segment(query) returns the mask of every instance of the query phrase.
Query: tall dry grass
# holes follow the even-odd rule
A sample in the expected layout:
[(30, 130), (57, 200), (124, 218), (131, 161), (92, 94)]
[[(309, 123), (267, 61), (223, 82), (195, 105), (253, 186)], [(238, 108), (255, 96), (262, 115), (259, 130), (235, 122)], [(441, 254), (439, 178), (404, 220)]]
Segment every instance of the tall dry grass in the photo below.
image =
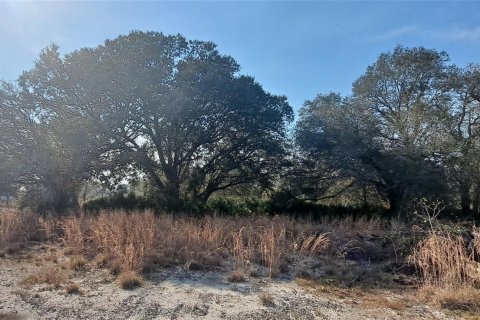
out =
[(14, 243), (17, 244), (29, 240), (44, 240), (47, 236), (44, 231), (47, 227), (45, 221), (37, 217), (31, 213), (21, 213), (13, 209), (2, 208), (0, 211), (0, 248), (7, 246)]
[[(480, 275), (479, 264), (474, 258), (479, 255), (478, 247), (470, 252), (467, 251), (467, 246), (462, 235), (456, 235), (445, 232), (431, 232), (424, 240), (420, 241), (410, 256), (410, 261), (416, 265), (418, 269), (423, 282), (432, 285), (451, 285), (472, 284), (476, 285), (480, 284)], [(477, 233), (472, 242), (477, 246), (480, 241)]]
[(480, 313), (480, 265), (479, 261), (480, 255), (480, 230), (474, 226), (469, 230), (458, 231), (453, 228), (441, 224), (436, 218), (438, 211), (426, 212), (428, 227), (425, 237), (417, 243), (408, 260), (417, 267), (422, 286), (420, 287), (419, 294), (421, 298), (445, 308), (453, 310), (470, 311), (476, 313)]
[[(188, 269), (203, 269), (228, 268), (247, 271), (254, 264), (264, 266), (269, 276), (273, 277), (279, 274), (288, 261), (297, 257), (311, 257), (321, 254), (337, 254), (342, 239), (359, 238), (363, 235), (386, 232), (390, 224), (382, 220), (352, 219), (326, 219), (318, 223), (306, 220), (294, 220), (284, 216), (270, 217), (265, 216), (251, 217), (221, 217), (207, 216), (199, 218), (177, 215), (155, 215), (151, 212), (125, 212), (117, 209), (116, 211), (104, 211), (95, 216), (79, 215), (72, 215), (61, 218), (46, 218), (36, 217), (30, 218), (34, 223), (36, 230), (41, 230), (44, 238), (62, 242), (73, 253), (93, 257), (101, 254), (104, 259), (121, 271), (140, 271), (152, 264), (169, 265), (183, 265)], [(11, 241), (35, 232), (27, 228), (20, 213), (12, 211), (2, 214), (0, 224), (2, 241)]]

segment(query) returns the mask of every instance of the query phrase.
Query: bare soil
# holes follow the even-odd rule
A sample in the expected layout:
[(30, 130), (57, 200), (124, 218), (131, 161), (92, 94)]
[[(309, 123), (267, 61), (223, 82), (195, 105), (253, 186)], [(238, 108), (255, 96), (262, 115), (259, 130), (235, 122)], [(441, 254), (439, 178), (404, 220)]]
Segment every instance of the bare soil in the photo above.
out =
[[(125, 290), (120, 288), (115, 277), (108, 270), (97, 267), (91, 261), (85, 270), (74, 271), (68, 268), (69, 257), (64, 255), (60, 246), (28, 245), (23, 251), (0, 257), (0, 319), (263, 319), (410, 319), (457, 319), (458, 317), (424, 304), (415, 299), (414, 290), (407, 286), (385, 289), (378, 288), (366, 290), (357, 288), (350, 290), (321, 285), (311, 280), (300, 280), (288, 273), (272, 280), (267, 277), (254, 277), (246, 274), (245, 282), (228, 282), (229, 274), (228, 270), (188, 271), (181, 267), (157, 268), (144, 275), (142, 286), (132, 290)], [(44, 284), (32, 284), (25, 280), (46, 270), (61, 273), (66, 279), (60, 285)], [(78, 285), (79, 293), (66, 293), (71, 284)], [(260, 298), (266, 294), (272, 298), (273, 303), (264, 304)], [(376, 272), (368, 267), (365, 272)]]

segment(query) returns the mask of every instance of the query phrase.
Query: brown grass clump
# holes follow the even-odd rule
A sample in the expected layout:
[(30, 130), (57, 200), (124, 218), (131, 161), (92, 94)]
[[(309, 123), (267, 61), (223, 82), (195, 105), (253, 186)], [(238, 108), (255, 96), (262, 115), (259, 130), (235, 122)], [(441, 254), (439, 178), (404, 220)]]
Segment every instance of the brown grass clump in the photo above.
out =
[(78, 285), (74, 283), (69, 283), (65, 288), (67, 294), (81, 294), (81, 291)]
[(115, 276), (121, 273), (122, 271), (122, 265), (120, 261), (118, 260), (110, 260), (108, 264), (108, 269), (110, 274)]
[(331, 243), (329, 237), (327, 236), (329, 235), (324, 233), (317, 236), (316, 235), (310, 236), (303, 240), (303, 241), (300, 247), (300, 253), (309, 256), (314, 256), (324, 251), (329, 247)]
[(118, 276), (118, 280), (119, 286), (123, 289), (127, 290), (131, 290), (142, 285), (142, 279), (136, 272), (132, 271), (124, 271)]
[(67, 277), (63, 271), (57, 268), (48, 268), (41, 271), (37, 274), (29, 276), (22, 280), (21, 284), (29, 285), (42, 284), (47, 284), (52, 286), (57, 289), (60, 288), (61, 284), (64, 283)]
[(157, 222), (152, 212), (144, 213), (124, 214), (105, 213), (96, 218), (91, 225), (91, 236), (96, 249), (110, 257), (115, 257), (122, 265), (122, 270), (134, 270), (141, 271), (146, 257), (154, 254), (157, 229)]
[(108, 259), (107, 255), (103, 254), (104, 253), (99, 253), (95, 258), (93, 262), (99, 268), (105, 268), (108, 264)]
[[(44, 238), (62, 241), (65, 248), (64, 255), (98, 256), (93, 263), (99, 267), (109, 266), (113, 273), (130, 270), (138, 272), (151, 270), (156, 266), (184, 265), (187, 270), (214, 270), (222, 268), (232, 263), (235, 270), (249, 270), (256, 265), (266, 266), (268, 277), (274, 277), (287, 270), (287, 266), (292, 260), (319, 256), (325, 254), (338, 254), (346, 243), (352, 243), (353, 237), (359, 243), (366, 234), (384, 232), (390, 225), (380, 220), (354, 219), (326, 219), (318, 224), (307, 220), (293, 220), (286, 216), (266, 217), (218, 217), (208, 216), (200, 218), (167, 214), (156, 216), (151, 212), (128, 212), (118, 210), (114, 211), (103, 211), (94, 216), (80, 215), (72, 215), (60, 218), (34, 218), (37, 230), (41, 230)], [(18, 239), (18, 234), (25, 238), (29, 228), (20, 214), (14, 211), (4, 214), (2, 210), (0, 215), (5, 222), (1, 222), (2, 239)]]
[(433, 232), (425, 239), (420, 242), (414, 250), (409, 260), (416, 265), (424, 282), (428, 284), (432, 284), (443, 285), (448, 284), (452, 285), (465, 283), (476, 282), (480, 281), (479, 273), (475, 267), (476, 263), (467, 252), (463, 237), (444, 233)]
[(236, 271), (231, 272), (229, 276), (228, 277), (228, 281), (231, 282), (237, 283), (241, 282), (245, 282), (246, 280), (245, 276), (243, 272), (239, 270), (234, 270)]
[(22, 213), (13, 209), (0, 208), (0, 248), (8, 246), (8, 244), (18, 244), (38, 235), (38, 220), (35, 215), (28, 213)]
[(454, 290), (451, 288), (444, 288), (437, 286), (428, 285), (421, 288), (418, 293), (419, 297), (422, 301), (434, 303), (434, 304), (446, 309), (454, 311), (464, 311), (479, 315), (480, 313), (480, 291), (470, 285), (459, 287)]
[(443, 308), (451, 310), (480, 313), (480, 292), (478, 288), (480, 284), (480, 264), (477, 260), (480, 256), (480, 231), (473, 225), (471, 233), (473, 238), (469, 246), (465, 243), (465, 239), (451, 228), (441, 225), (436, 219), (436, 215), (427, 212), (430, 227), (425, 238), (417, 244), (409, 258), (410, 262), (416, 266), (423, 284), (419, 291), (419, 295), (424, 301), (433, 303)]
[(86, 258), (82, 256), (74, 256), (72, 257), (71, 257), (68, 263), (69, 268), (75, 271), (83, 271), (87, 270), (88, 266), (88, 262)]
[(273, 297), (270, 293), (264, 292), (262, 292), (259, 294), (259, 298), (263, 305), (266, 306), (273, 306), (275, 305)]
[(68, 245), (68, 253), (66, 251), (65, 254), (78, 254), (86, 253), (87, 250), (86, 243), (89, 237), (89, 219), (83, 215), (81, 216), (72, 216), (64, 218), (60, 223), (63, 234), (62, 240)]

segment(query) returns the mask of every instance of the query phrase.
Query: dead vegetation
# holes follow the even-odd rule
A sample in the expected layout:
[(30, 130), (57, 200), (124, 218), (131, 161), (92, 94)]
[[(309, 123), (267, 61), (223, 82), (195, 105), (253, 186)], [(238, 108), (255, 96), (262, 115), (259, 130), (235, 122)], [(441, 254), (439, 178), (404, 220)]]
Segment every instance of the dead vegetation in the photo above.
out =
[[(328, 219), (318, 222), (290, 219), (286, 217), (196, 217), (165, 215), (156, 216), (151, 212), (104, 211), (95, 216), (73, 215), (62, 218), (43, 218), (8, 210), (0, 214), (0, 236), (3, 255), (10, 256), (21, 252), (27, 240), (36, 239), (51, 242), (39, 247), (44, 254), (38, 265), (55, 263), (57, 267), (47, 267), (23, 280), (24, 285), (46, 284), (55, 289), (62, 287), (70, 294), (80, 294), (77, 284), (65, 284), (67, 280), (66, 268), (76, 272), (87, 272), (93, 268), (105, 268), (116, 277), (120, 288), (132, 289), (142, 285), (144, 279), (138, 274), (152, 272), (157, 268), (180, 266), (189, 271), (232, 270), (226, 278), (230, 283), (245, 282), (258, 277), (294, 276), (298, 285), (315, 294), (334, 296), (341, 299), (361, 299), (364, 307), (381, 305), (388, 309), (403, 310), (411, 303), (408, 299), (383, 299), (376, 290), (394, 288), (400, 284), (412, 289), (419, 288), (416, 294), (421, 301), (459, 312), (480, 313), (480, 264), (480, 231), (475, 227), (460, 230), (440, 224), (432, 217), (425, 226), (406, 227), (395, 221), (362, 218)], [(262, 292), (259, 296), (263, 305), (273, 305), (273, 298)], [(57, 262), (57, 254), (64, 253), (63, 262)], [(54, 249), (59, 244), (64, 250)], [(411, 273), (414, 266), (417, 274)]]
[(418, 215), (426, 222), (427, 228), (426, 235), (414, 248), (408, 258), (410, 262), (416, 266), (422, 285), (419, 291), (419, 296), (423, 301), (437, 305), (449, 310), (470, 312), (476, 315), (480, 314), (480, 230), (474, 226), (470, 228), (459, 228), (453, 225), (441, 225), (437, 219), (444, 207), (438, 202), (431, 204), (421, 201), (420, 205), (422, 210)]
[(245, 276), (243, 272), (239, 270), (234, 270), (228, 277), (228, 281), (231, 282), (237, 283), (241, 282), (245, 282), (246, 280)]
[(118, 283), (121, 288), (127, 290), (131, 290), (141, 286), (143, 281), (142, 279), (136, 272), (132, 271), (123, 271), (118, 277)]
[(82, 293), (78, 285), (74, 283), (69, 283), (65, 288), (66, 293), (69, 294), (80, 294)]
[(58, 268), (50, 268), (52, 267), (43, 269), (37, 273), (29, 276), (22, 280), (21, 284), (27, 285), (46, 284), (51, 286), (55, 289), (59, 289), (66, 280), (67, 276), (64, 271)]
[(86, 258), (82, 256), (75, 256), (71, 257), (68, 263), (69, 268), (75, 271), (85, 271), (88, 267), (88, 262)]
[(275, 305), (273, 297), (270, 293), (266, 292), (262, 292), (259, 294), (259, 298), (261, 302), (264, 306), (273, 306)]
[(197, 218), (168, 215), (155, 216), (152, 212), (141, 212), (105, 211), (96, 216), (73, 215), (58, 219), (47, 219), (31, 216), (26, 232), (23, 215), (8, 211), (2, 221), (2, 245), (7, 247), (33, 234), (44, 239), (60, 242), (64, 247), (63, 254), (72, 256), (70, 260), (70, 268), (77, 271), (86, 268), (87, 262), (86, 257), (96, 258), (93, 264), (99, 267), (108, 267), (114, 273), (131, 270), (139, 272), (160, 266), (184, 265), (187, 270), (206, 270), (226, 267), (224, 262), (231, 261), (233, 269), (247, 271), (255, 264), (266, 267), (269, 277), (275, 277), (284, 272), (290, 260), (296, 257), (308, 258), (323, 255), (355, 255), (355, 251), (359, 250), (364, 254), (368, 245), (362, 238), (362, 234), (369, 234), (373, 232), (384, 234), (389, 226), (378, 220), (355, 219), (332, 220), (316, 223), (292, 220), (287, 217), (245, 217), (235, 218), (209, 217)]

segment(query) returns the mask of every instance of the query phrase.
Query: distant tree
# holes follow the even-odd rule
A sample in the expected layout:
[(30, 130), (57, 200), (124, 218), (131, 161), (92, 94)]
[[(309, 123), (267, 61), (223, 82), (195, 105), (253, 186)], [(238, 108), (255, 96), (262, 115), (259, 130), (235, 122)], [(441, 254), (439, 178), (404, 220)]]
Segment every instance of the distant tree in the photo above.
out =
[[(23, 74), (19, 82), (25, 97), (44, 111), (58, 136), (67, 145), (76, 146), (64, 155), (73, 159), (91, 159), (82, 155), (93, 145), (92, 157), (100, 159), (101, 163), (91, 167), (99, 174), (109, 173), (113, 176), (128, 178), (139, 171), (145, 173), (160, 195), (168, 203), (175, 205), (184, 197), (204, 202), (214, 192), (250, 182), (257, 182), (268, 185), (273, 172), (278, 169), (285, 152), (284, 141), (287, 123), (293, 119), (293, 113), (285, 98), (268, 94), (252, 78), (238, 75), (239, 66), (231, 57), (220, 55), (211, 42), (186, 41), (182, 36), (166, 36), (160, 33), (133, 32), (128, 35), (119, 37), (93, 49), (82, 49), (60, 57), (55, 46), (45, 49), (33, 69)], [(84, 172), (90, 161), (79, 167), (80, 172)], [(74, 179), (81, 180), (81, 174)]]
[(400, 205), (413, 196), (442, 193), (436, 188), (441, 186), (441, 166), (435, 159), (442, 140), (441, 133), (444, 129), (449, 112), (449, 100), (448, 89), (443, 85), (448, 77), (449, 66), (447, 65), (448, 55), (444, 52), (422, 48), (405, 48), (398, 45), (392, 52), (381, 54), (375, 63), (367, 68), (366, 73), (353, 83), (353, 99), (356, 104), (364, 106), (377, 120), (378, 134), (375, 138), (379, 146), (378, 151), (384, 158), (380, 163), (375, 163), (379, 157), (375, 155), (367, 160), (377, 167), (377, 172), (383, 172), (382, 179), (386, 182), (384, 187), (393, 211), (401, 211)]
[(421, 48), (407, 49), (397, 45), (393, 52), (381, 54), (378, 59), (353, 85), (353, 97), (343, 99), (337, 94), (321, 95), (312, 101), (308, 101), (302, 110), (300, 120), (297, 125), (297, 141), (302, 148), (318, 159), (328, 159), (328, 167), (338, 170), (342, 177), (352, 177), (358, 186), (365, 185), (373, 186), (379, 195), (388, 200), (391, 212), (400, 213), (406, 210), (405, 204), (415, 196), (428, 195), (441, 196), (445, 189), (442, 164), (438, 162), (438, 146), (442, 144), (442, 135), (449, 112), (449, 96), (444, 84), (448, 76), (447, 57), (445, 53)]
[[(36, 75), (31, 71), (23, 74), (16, 84), (8, 83), (3, 83), (0, 89), (0, 171), (1, 178), (0, 188), (9, 194), (17, 194), (20, 206), (27, 206), (40, 211), (59, 211), (78, 206), (78, 192), (82, 180), (89, 179), (97, 166), (97, 159), (104, 150), (97, 148), (92, 137), (93, 132), (81, 122), (79, 118), (70, 117), (62, 118), (45, 107), (44, 102), (51, 98), (50, 88), (32, 87), (32, 82)], [(55, 59), (51, 54), (54, 50), (44, 50), (36, 64), (35, 69), (45, 67), (45, 62), (54, 63)]]
[(451, 101), (448, 121), (446, 121), (446, 132), (444, 142), (442, 146), (442, 152), (447, 170), (450, 177), (459, 194), (461, 208), (464, 213), (470, 213), (471, 211), (475, 214), (479, 214), (480, 192), (480, 65), (470, 65), (465, 68), (451, 68), (446, 86), (450, 91)]
[(373, 179), (372, 170), (366, 170), (360, 160), (362, 156), (374, 149), (373, 132), (376, 128), (373, 118), (364, 110), (355, 109), (350, 100), (342, 97), (336, 93), (331, 93), (326, 95), (318, 95), (313, 101), (306, 101), (300, 112), (300, 116), (295, 129), (295, 138), (299, 151), (298, 158), (301, 164), (297, 164), (297, 174), (302, 176), (301, 182), (309, 181), (303, 185), (303, 192), (308, 200), (323, 200), (333, 198), (353, 189), (363, 188), (364, 183)]

